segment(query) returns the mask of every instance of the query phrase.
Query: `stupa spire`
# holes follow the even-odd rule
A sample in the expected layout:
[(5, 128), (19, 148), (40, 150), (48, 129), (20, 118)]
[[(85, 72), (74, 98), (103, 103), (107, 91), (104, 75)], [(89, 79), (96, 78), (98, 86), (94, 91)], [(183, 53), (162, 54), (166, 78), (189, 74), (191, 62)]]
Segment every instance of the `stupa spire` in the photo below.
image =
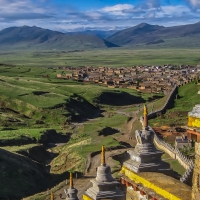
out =
[(73, 188), (73, 179), (72, 172), (70, 172), (70, 188)]
[(105, 148), (103, 144), (102, 148), (101, 157), (101, 165), (104, 165), (102, 166), (106, 165), (105, 160)]
[(74, 188), (73, 181), (72, 171), (71, 173), (70, 171), (70, 176), (69, 189), (65, 190), (64, 191), (67, 197), (66, 196), (66, 200), (78, 200), (77, 193), (78, 195), (78, 190)]
[(148, 112), (147, 107), (148, 106), (144, 105), (144, 109), (143, 116), (144, 117), (143, 126), (144, 128), (148, 127)]
[(54, 194), (52, 192), (51, 190), (51, 192), (50, 199), (53, 200), (54, 200)]
[(137, 142), (136, 146), (135, 146), (134, 150), (129, 150), (128, 152), (130, 159), (124, 162), (123, 167), (124, 165), (127, 169), (136, 173), (143, 172), (159, 172), (168, 174), (172, 172), (172, 169), (171, 169), (169, 164), (162, 161), (161, 157), (163, 153), (162, 151), (157, 150), (154, 144), (154, 133), (148, 125), (148, 112), (147, 107), (148, 106), (144, 105), (143, 116), (142, 124), (143, 126), (143, 130), (136, 130), (135, 135)]
[(125, 196), (123, 192), (118, 188), (120, 184), (120, 183), (115, 180), (112, 176), (111, 174), (111, 170), (110, 166), (106, 164), (105, 159), (105, 149), (103, 145), (101, 149), (102, 150), (101, 155), (101, 164), (97, 169), (97, 174), (96, 178), (91, 180), (93, 186), (86, 190), (84, 194), (83, 195), (83, 200), (98, 200), (102, 199), (121, 200), (125, 200)]

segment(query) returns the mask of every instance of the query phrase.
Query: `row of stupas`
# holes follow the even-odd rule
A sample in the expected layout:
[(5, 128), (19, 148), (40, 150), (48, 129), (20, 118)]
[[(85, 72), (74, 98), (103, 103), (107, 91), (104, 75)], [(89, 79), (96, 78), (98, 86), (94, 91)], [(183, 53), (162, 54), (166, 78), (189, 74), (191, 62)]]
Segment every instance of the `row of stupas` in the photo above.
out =
[[(135, 132), (137, 143), (134, 149), (127, 152), (130, 158), (124, 162), (120, 171), (121, 183), (117, 181), (112, 177), (111, 172), (111, 168), (106, 164), (105, 157), (105, 149), (102, 145), (101, 160), (101, 165), (97, 169), (97, 175), (95, 179), (91, 180), (93, 186), (86, 190), (83, 196), (83, 200), (143, 200), (191, 200), (191, 187), (188, 186), (170, 176), (173, 172), (168, 163), (163, 162), (161, 158), (163, 152), (157, 149), (156, 148), (153, 142), (154, 137), (154, 133), (150, 126), (148, 126), (148, 117), (147, 109), (146, 105), (144, 108), (143, 123), (143, 129)], [(73, 186), (72, 174), (70, 174), (70, 187), (66, 192), (67, 196), (66, 200), (77, 200), (77, 190)], [(120, 183), (125, 184), (126, 188), (126, 193), (120, 190)]]
[[(120, 182), (116, 181), (112, 176), (111, 174), (111, 170), (110, 166), (107, 165), (105, 161), (105, 150), (104, 146), (102, 146), (101, 159), (101, 164), (97, 169), (97, 175), (95, 179), (91, 180), (93, 186), (86, 191), (83, 195), (83, 200), (102, 200), (106, 199), (113, 200), (125, 200), (125, 193), (120, 190), (119, 188)], [(78, 200), (77, 194), (78, 194), (77, 188), (76, 190), (73, 185), (72, 173), (70, 173), (70, 185), (68, 190), (65, 190), (66, 198), (66, 200)]]

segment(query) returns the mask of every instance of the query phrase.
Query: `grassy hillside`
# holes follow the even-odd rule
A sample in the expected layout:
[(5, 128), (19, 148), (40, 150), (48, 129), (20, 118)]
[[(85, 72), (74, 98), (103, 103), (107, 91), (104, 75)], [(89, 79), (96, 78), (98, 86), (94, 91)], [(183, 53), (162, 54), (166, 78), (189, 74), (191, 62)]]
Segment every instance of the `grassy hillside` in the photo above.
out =
[(194, 83), (191, 83), (187, 84), (178, 88), (178, 97), (175, 101), (174, 103), (174, 107), (171, 109), (167, 110), (166, 114), (165, 114), (162, 116), (158, 117), (155, 119), (150, 120), (151, 125), (154, 126), (158, 126), (167, 125), (171, 126), (176, 125), (187, 125), (188, 112), (192, 110), (192, 109), (195, 105), (200, 103), (200, 96), (198, 93), (199, 88), (200, 90), (200, 85), (198, 85)]
[[(97, 85), (86, 85), (73, 81), (56, 79), (56, 74), (63, 71), (56, 68), (34, 67), (27, 67), (3, 66), (0, 66), (0, 90), (1, 94), (0, 99), (0, 156), (1, 166), (0, 179), (2, 180), (0, 184), (0, 198), (20, 199), (34, 194), (46, 190), (68, 178), (68, 170), (83, 172), (85, 169), (85, 163), (87, 154), (93, 151), (99, 150), (102, 144), (108, 147), (113, 146), (119, 146), (120, 144), (112, 135), (104, 136), (98, 133), (108, 127), (116, 130), (119, 135), (124, 123), (128, 122), (128, 116), (119, 115), (115, 115), (115, 111), (128, 104), (138, 103), (138, 98), (143, 102), (149, 98), (147, 94), (141, 96), (137, 91), (128, 89), (119, 89), (118, 91)], [(97, 102), (103, 93), (114, 95), (126, 95), (126, 100), (124, 106), (120, 100), (116, 101), (116, 105), (110, 105), (109, 102)], [(47, 146), (47, 142), (54, 145), (57, 143), (67, 143), (53, 148)], [(80, 121), (95, 118), (84, 123), (75, 123)], [(42, 78), (42, 75), (48, 75), (48, 78)], [(16, 191), (11, 194), (10, 191)], [(102, 114), (97, 118), (100, 113)]]
[(48, 181), (49, 177), (44, 167), (41, 165), (33, 161), (32, 159), (28, 158), (16, 153), (12, 153), (8, 151), (1, 149), (0, 150), (1, 169), (0, 178), (1, 179), (0, 186), (1, 190), (0, 191), (0, 198), (3, 199), (6, 197), (10, 199), (13, 199), (20, 200), (22, 196), (27, 195), (33, 194), (45, 189), (48, 184)]
[[(200, 46), (199, 40), (198, 40), (200, 33), (200, 22), (197, 23), (179, 26), (167, 27), (160, 26), (156, 25), (152, 25), (144, 23), (140, 24), (136, 26), (119, 31), (112, 35), (107, 38), (109, 42), (110, 41), (116, 44), (121, 45), (135, 46), (138, 45), (149, 46), (147, 45), (153, 46), (158, 43), (162, 47), (166, 46), (167, 40), (169, 40), (174, 39), (175, 43), (171, 43), (171, 47), (187, 47)], [(196, 41), (196, 43), (193, 42)], [(168, 44), (169, 46), (169, 41)]]
[[(42, 68), (37, 67), (33, 68), (23, 67), (15, 67), (1, 66), (0, 71), (0, 80), (1, 84), (0, 89), (1, 94), (0, 101), (0, 126), (2, 130), (13, 129), (20, 129), (20, 131), (13, 131), (15, 136), (23, 134), (22, 133), (23, 128), (28, 135), (38, 138), (38, 137), (31, 129), (52, 128), (60, 130), (63, 127), (72, 121), (78, 121), (89, 118), (95, 117), (100, 111), (100, 107), (106, 106), (111, 107), (117, 105), (123, 106), (145, 101), (149, 96), (144, 94), (141, 98), (137, 91), (129, 89), (119, 89), (118, 91), (97, 85), (84, 85), (80, 83), (72, 81), (56, 79), (56, 74), (61, 72), (63, 70)], [(108, 101), (101, 101), (101, 96), (106, 93), (112, 96), (126, 96), (126, 100), (121, 102), (121, 98), (114, 101), (116, 102)], [(42, 75), (45, 75), (48, 74), (50, 78), (42, 78)], [(11, 133), (9, 137), (13, 137)], [(2, 138), (4, 135), (2, 131)], [(26, 130), (30, 129), (30, 132)]]
[[(0, 185), (0, 198), (6, 197), (7, 198), (19, 199), (51, 188), (67, 178), (69, 170), (83, 172), (86, 167), (86, 157), (89, 153), (99, 150), (102, 144), (108, 147), (115, 147), (121, 145), (121, 141), (115, 138), (122, 138), (127, 131), (127, 124), (131, 119), (128, 114), (136, 109), (136, 104), (145, 102), (149, 99), (149, 94), (140, 94), (134, 90), (120, 88), (116, 90), (101, 86), (97, 84), (87, 85), (74, 81), (57, 79), (55, 75), (63, 72), (56, 67), (52, 68), (37, 66), (32, 67), (22, 66), (6, 66), (0, 65), (0, 90), (1, 94), (0, 99), (0, 161), (2, 161), (0, 173), (0, 179), (4, 181)], [(167, 98), (166, 97), (155, 101), (155, 108), (160, 107)], [(138, 119), (130, 131), (137, 127), (142, 128)], [(118, 111), (126, 109), (128, 115), (119, 114)], [(47, 142), (51, 144), (51, 147), (47, 146)], [(21, 145), (24, 140), (26, 145)], [(11, 195), (9, 191), (15, 191)], [(42, 78), (46, 76), (47, 74), (49, 78)], [(189, 93), (192, 88), (188, 88)], [(46, 142), (46, 138), (50, 139)], [(57, 143), (61, 143), (57, 147)]]
[(78, 50), (98, 48), (116, 47), (118, 46), (114, 44), (105, 40), (94, 35), (81, 34), (81, 33), (74, 35), (66, 34), (59, 32), (41, 28), (35, 26), (31, 27), (27, 26), (22, 26), (24, 27), (12, 27), (4, 29), (0, 32), (0, 49), (11, 49), (9, 50), (18, 49), (25, 49), (23, 50), (32, 49), (39, 50), (43, 49), (48, 50), (55, 49), (64, 50), (68, 49), (69, 50)]

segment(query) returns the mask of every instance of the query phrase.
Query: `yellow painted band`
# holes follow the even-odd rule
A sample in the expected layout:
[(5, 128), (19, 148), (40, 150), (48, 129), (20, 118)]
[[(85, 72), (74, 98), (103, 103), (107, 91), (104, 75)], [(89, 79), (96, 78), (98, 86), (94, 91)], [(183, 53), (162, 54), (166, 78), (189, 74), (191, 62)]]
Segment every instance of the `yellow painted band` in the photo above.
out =
[(196, 118), (194, 117), (188, 116), (188, 126), (191, 127), (199, 127), (200, 129), (200, 118)]
[(122, 167), (120, 173), (121, 174), (125, 175), (127, 177), (131, 180), (135, 182), (136, 183), (141, 183), (144, 187), (152, 189), (152, 190), (156, 191), (156, 193), (170, 200), (181, 200), (180, 198), (161, 188), (148, 181), (144, 178), (141, 177), (137, 174), (131, 171), (127, 168), (126, 167)]
[(83, 200), (93, 200), (85, 194), (83, 194)]

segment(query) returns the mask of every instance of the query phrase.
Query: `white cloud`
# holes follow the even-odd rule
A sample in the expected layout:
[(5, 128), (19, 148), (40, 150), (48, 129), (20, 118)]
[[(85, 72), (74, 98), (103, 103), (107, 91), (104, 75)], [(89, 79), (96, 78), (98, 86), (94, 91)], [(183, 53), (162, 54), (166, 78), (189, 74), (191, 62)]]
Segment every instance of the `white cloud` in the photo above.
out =
[(122, 11), (134, 8), (134, 6), (130, 4), (118, 4), (114, 6), (107, 6), (101, 9), (100, 10), (100, 11), (107, 12), (111, 12)]
[(197, 7), (195, 6), (200, 6), (200, 1), (198, 0), (190, 0), (190, 2), (193, 6)]
[(173, 6), (169, 5), (171, 6), (161, 6), (161, 11), (162, 9), (163, 14), (167, 14), (169, 16), (181, 16), (186, 14), (190, 14), (191, 12), (191, 11), (187, 6), (181, 5)]
[(122, 28), (134, 26), (142, 22), (146, 22), (152, 24), (156, 24), (168, 26), (172, 25), (191, 23), (196, 22), (200, 16), (197, 9), (193, 10), (192, 11), (191, 6), (198, 8), (200, 8), (200, 0), (185, 0), (192, 6), (181, 5), (171, 6), (173, 5), (168, 5), (162, 6), (158, 0), (141, 0), (139, 4), (135, 5), (129, 4), (117, 4), (113, 6), (107, 6), (102, 8), (90, 10), (80, 10), (70, 5), (63, 4), (63, 6), (58, 5), (49, 0), (0, 0), (0, 28), (9, 26), (34, 25), (56, 30), (61, 30), (85, 28), (89, 27), (92, 28), (106, 29), (112, 27)]
[(90, 17), (97, 20), (101, 18), (102, 16), (103, 15), (99, 12), (95, 11), (87, 11), (85, 14), (89, 17)]
[(12, 0), (0, 0), (0, 5), (1, 3), (0, 10), (0, 14), (5, 13), (9, 14), (12, 13), (20, 13), (18, 14), (27, 13), (38, 13), (43, 14), (45, 13), (45, 9), (38, 5), (33, 3), (31, 0), (20, 0), (16, 1)]
[(200, 0), (183, 0), (191, 7), (189, 8), (196, 9), (200, 8)]

